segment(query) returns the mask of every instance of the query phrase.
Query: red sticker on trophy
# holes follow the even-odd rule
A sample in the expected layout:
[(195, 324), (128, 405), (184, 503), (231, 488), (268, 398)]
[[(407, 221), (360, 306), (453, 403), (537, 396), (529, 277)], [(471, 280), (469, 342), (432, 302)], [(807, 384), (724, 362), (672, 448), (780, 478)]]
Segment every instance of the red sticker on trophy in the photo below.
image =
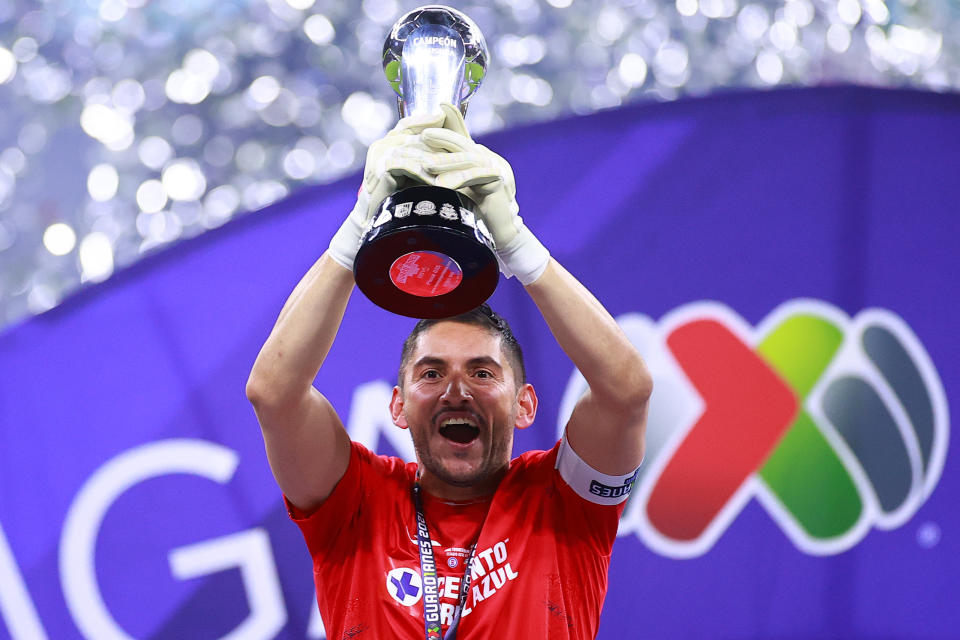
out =
[(431, 251), (414, 251), (406, 254), (396, 259), (390, 267), (390, 278), (395, 286), (406, 293), (420, 297), (433, 297), (443, 295), (456, 289), (463, 279), (462, 271), (456, 261), (444, 254)]

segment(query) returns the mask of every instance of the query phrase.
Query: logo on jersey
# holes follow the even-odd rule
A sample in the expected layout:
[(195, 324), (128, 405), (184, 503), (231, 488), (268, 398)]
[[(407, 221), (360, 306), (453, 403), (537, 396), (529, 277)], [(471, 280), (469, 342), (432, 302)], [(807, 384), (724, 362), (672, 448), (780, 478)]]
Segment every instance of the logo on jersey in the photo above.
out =
[[(935, 488), (943, 468), (949, 429), (945, 394), (936, 369), (916, 336), (902, 319), (885, 309), (866, 309), (852, 318), (833, 306), (816, 300), (796, 300), (780, 306), (754, 328), (723, 304), (710, 302), (685, 305), (656, 322), (634, 313), (617, 319), (648, 362), (656, 389), (649, 415), (646, 458), (622, 518), (619, 534), (634, 533), (654, 550), (671, 557), (693, 557), (707, 552), (748, 504), (755, 498), (799, 549), (814, 555), (836, 554), (855, 546), (872, 528), (893, 529), (907, 522)], [(577, 372), (566, 389), (560, 416), (563, 425), (587, 385)]]
[(422, 593), (422, 583), (421, 576), (414, 570), (407, 568), (397, 568), (388, 572), (386, 579), (386, 587), (388, 592), (393, 599), (403, 606), (411, 606), (417, 603), (421, 599)]

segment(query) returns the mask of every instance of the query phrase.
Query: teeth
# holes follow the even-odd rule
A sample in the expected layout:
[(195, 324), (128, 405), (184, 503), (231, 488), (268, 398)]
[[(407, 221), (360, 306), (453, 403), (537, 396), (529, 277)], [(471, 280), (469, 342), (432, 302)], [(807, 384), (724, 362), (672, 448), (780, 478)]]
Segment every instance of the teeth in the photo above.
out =
[(448, 418), (441, 421), (440, 426), (442, 428), (454, 424), (466, 424), (474, 428), (478, 428), (476, 422), (471, 418)]

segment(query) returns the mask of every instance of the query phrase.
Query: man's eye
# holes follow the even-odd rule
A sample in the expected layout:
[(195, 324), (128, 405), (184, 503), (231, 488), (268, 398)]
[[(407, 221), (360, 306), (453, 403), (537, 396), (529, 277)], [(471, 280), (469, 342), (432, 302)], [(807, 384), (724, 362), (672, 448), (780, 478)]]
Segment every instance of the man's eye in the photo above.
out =
[(486, 378), (493, 378), (492, 373), (486, 370), (479, 370), (475, 373), (477, 377)]
[(439, 373), (435, 370), (426, 370), (422, 375), (422, 377), (430, 379), (434, 379), (439, 377)]

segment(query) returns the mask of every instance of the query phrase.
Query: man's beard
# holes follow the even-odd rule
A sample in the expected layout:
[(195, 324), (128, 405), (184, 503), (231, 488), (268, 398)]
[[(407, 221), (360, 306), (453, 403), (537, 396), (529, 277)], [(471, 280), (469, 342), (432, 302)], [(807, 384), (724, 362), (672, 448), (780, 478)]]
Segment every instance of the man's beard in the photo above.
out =
[(420, 463), (433, 475), (443, 482), (452, 486), (463, 487), (468, 487), (484, 483), (503, 471), (509, 462), (512, 445), (511, 433), (504, 429), (499, 437), (494, 436), (489, 449), (485, 453), (478, 468), (470, 472), (457, 474), (448, 469), (441, 458), (434, 455), (429, 446), (430, 436), (419, 430), (411, 430), (415, 449)]

